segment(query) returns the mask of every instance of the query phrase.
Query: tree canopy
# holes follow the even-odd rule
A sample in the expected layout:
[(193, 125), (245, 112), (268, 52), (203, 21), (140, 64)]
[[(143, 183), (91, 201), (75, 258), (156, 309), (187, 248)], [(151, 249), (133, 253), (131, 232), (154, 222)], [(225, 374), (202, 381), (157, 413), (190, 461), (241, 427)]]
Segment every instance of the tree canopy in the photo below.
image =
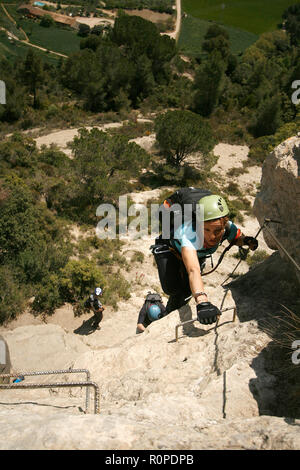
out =
[(154, 24), (139, 17), (123, 15), (117, 17), (113, 28), (108, 35), (87, 37), (81, 44), (81, 51), (69, 57), (62, 71), (63, 82), (66, 87), (74, 90), (85, 98), (86, 108), (94, 111), (119, 110), (120, 106), (127, 100), (135, 106), (137, 102), (150, 94), (156, 84), (166, 83), (170, 80), (171, 74), (169, 63), (176, 53), (175, 41), (166, 36), (161, 36), (158, 30)]
[(167, 158), (167, 161), (175, 166), (179, 166), (186, 158), (192, 152), (200, 151), (206, 154), (213, 149), (214, 141), (209, 123), (200, 116), (189, 111), (168, 111), (157, 118), (155, 124), (156, 138), (160, 148)]

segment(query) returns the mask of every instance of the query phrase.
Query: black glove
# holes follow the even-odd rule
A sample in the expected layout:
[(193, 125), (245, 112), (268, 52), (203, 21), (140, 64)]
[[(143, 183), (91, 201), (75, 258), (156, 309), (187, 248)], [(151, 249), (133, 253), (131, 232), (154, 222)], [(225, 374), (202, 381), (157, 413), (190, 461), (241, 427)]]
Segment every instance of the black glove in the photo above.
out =
[(201, 303), (197, 305), (197, 317), (199, 322), (203, 324), (211, 324), (216, 322), (217, 320), (217, 316), (221, 314), (220, 310), (215, 306), (209, 302), (201, 302)]
[(256, 238), (248, 236), (245, 236), (244, 239), (244, 244), (249, 246), (249, 248), (253, 251), (255, 251), (258, 247), (258, 242)]

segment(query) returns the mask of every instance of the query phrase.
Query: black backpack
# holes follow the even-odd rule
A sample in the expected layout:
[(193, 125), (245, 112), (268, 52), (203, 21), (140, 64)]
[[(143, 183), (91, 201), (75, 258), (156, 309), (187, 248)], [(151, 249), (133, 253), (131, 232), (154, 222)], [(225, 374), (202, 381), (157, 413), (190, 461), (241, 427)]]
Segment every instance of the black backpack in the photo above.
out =
[[(193, 228), (195, 231), (196, 215), (196, 206), (200, 199), (204, 197), (212, 194), (210, 190), (205, 189), (201, 189), (192, 187), (185, 187), (187, 188), (182, 188), (176, 191), (166, 199), (160, 207), (160, 225), (163, 230), (162, 222), (162, 218), (164, 214), (170, 216), (170, 238), (173, 238), (174, 234), (174, 220), (176, 216), (181, 215), (181, 216), (182, 224), (185, 216), (184, 211), (184, 206), (188, 204), (192, 206), (192, 220)], [(167, 213), (174, 204), (180, 205), (181, 209), (181, 214), (179, 210), (172, 211), (168, 215)], [(162, 234), (162, 238), (164, 238), (164, 234)]]
[(148, 311), (149, 308), (151, 304), (153, 304), (158, 305), (161, 309), (162, 303), (162, 299), (160, 295), (161, 294), (148, 292), (148, 293), (145, 300), (146, 310)]
[(148, 292), (148, 293), (145, 300), (147, 302), (153, 303), (162, 302), (162, 299), (160, 295), (161, 294), (155, 293)]

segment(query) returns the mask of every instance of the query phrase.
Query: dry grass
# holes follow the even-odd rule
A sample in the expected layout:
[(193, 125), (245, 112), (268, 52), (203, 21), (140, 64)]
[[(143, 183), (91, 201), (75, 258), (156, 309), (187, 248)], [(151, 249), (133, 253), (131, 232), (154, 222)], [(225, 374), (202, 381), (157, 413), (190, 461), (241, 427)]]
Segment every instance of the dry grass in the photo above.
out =
[(266, 332), (272, 337), (273, 341), (274, 350), (278, 350), (273, 358), (274, 363), (273, 368), (278, 380), (278, 388), (279, 396), (282, 401), (281, 405), (285, 410), (284, 412), (293, 417), (299, 416), (300, 380), (300, 364), (296, 364), (293, 359), (293, 353), (297, 353), (297, 360), (299, 355), (293, 347), (293, 343), (297, 340), (300, 340), (300, 315), (294, 312), (286, 306), (281, 304), (280, 316), (272, 317), (272, 321), (267, 325)]
[(282, 305), (283, 309), (281, 312), (283, 316), (279, 317), (275, 317), (278, 321), (282, 328), (282, 333), (278, 338), (278, 333), (275, 337), (275, 341), (280, 345), (285, 348), (291, 349), (292, 343), (296, 340), (300, 340), (300, 316), (295, 313), (284, 305)]

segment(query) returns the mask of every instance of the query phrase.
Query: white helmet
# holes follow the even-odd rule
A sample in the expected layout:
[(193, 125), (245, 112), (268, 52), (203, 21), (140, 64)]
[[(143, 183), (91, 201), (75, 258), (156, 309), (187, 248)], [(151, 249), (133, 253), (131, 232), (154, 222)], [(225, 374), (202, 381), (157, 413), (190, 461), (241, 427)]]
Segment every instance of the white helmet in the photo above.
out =
[(97, 296), (102, 295), (102, 289), (100, 287), (96, 287), (94, 292), (95, 296), (96, 294)]

